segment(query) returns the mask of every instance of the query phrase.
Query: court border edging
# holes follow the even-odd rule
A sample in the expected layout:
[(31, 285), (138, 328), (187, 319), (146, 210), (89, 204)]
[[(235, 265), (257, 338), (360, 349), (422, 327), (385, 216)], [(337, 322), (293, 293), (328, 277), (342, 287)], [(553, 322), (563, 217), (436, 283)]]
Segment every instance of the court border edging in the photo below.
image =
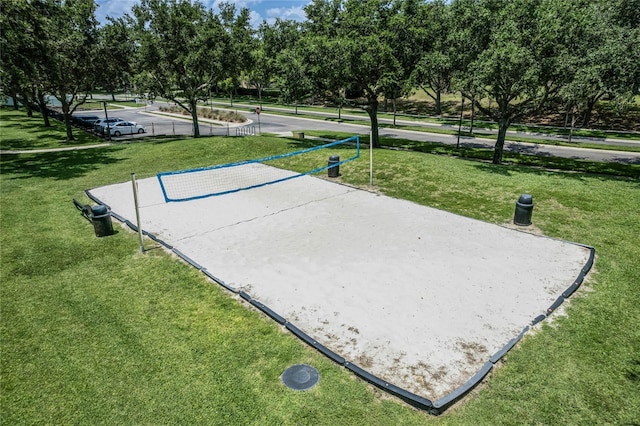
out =
[[(197, 269), (214, 282), (242, 299), (284, 327), (295, 336), (333, 361), (349, 370), (365, 381), (401, 399), (413, 407), (426, 411), (433, 415), (440, 415), (480, 384), (502, 358), (529, 332), (532, 327), (549, 317), (559, 306), (579, 289), (595, 261), (595, 248), (591, 246), (564, 240), (557, 240), (583, 247), (589, 250), (589, 257), (575, 280), (553, 303), (545, 312), (537, 316), (521, 331), (519, 335), (509, 340), (506, 345), (489, 358), (478, 371), (463, 384), (445, 396), (434, 402), (383, 380), (352, 363), (316, 341), (293, 324), (267, 306), (252, 297), (246, 292), (237, 290), (217, 277), (177, 249), (147, 231), (142, 230), (143, 234), (173, 253), (185, 262)], [(90, 193), (90, 188), (84, 191), (90, 199), (98, 204), (106, 206), (112, 216), (137, 233), (138, 228), (128, 220), (113, 212), (111, 208)], [(541, 236), (547, 239), (552, 237)]]

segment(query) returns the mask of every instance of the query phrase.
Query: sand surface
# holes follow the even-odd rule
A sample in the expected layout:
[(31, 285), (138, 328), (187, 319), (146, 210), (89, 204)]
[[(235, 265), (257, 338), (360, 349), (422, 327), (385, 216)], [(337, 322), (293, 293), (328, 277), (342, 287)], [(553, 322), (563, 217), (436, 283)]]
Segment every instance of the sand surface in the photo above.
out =
[[(165, 203), (157, 178), (138, 180), (141, 227), (177, 248), (223, 281), (259, 300), (326, 347), (386, 381), (429, 399), (441, 399), (470, 378), (489, 358), (555, 301), (577, 276), (589, 257), (589, 251), (580, 246), (514, 230), (308, 176), (250, 190), (185, 202)], [(112, 211), (136, 223), (131, 181), (90, 190), (91, 194), (111, 207)]]

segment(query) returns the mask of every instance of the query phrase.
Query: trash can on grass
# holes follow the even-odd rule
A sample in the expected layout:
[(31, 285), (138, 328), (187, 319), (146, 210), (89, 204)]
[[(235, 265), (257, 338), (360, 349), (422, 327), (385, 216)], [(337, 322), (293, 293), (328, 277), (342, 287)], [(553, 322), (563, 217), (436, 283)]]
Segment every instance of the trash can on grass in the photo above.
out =
[(533, 208), (533, 202), (532, 195), (526, 194), (522, 194), (517, 201), (514, 216), (514, 224), (522, 226), (527, 226), (532, 224), (531, 220)]
[(333, 155), (329, 157), (328, 166), (328, 177), (334, 178), (339, 176), (339, 167), (340, 157), (336, 155)]
[(109, 236), (113, 234), (113, 230), (110, 212), (106, 206), (102, 205), (99, 205), (91, 207), (91, 220), (93, 224), (95, 233), (97, 237)]

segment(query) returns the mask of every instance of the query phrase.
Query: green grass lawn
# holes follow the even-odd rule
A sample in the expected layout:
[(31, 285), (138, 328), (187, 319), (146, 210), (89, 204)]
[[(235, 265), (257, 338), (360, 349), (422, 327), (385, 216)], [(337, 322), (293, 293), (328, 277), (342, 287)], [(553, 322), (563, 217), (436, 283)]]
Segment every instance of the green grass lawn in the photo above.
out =
[(77, 128), (73, 128), (74, 141), (66, 141), (66, 136), (64, 123), (50, 117), (51, 127), (47, 128), (43, 126), (43, 121), (42, 116), (38, 113), (34, 113), (33, 117), (29, 117), (22, 111), (16, 111), (11, 108), (3, 107), (0, 110), (0, 149), (5, 150), (17, 150), (40, 149), (96, 144), (104, 142), (93, 135)]
[[(640, 178), (640, 164), (610, 163), (555, 157), (545, 157), (532, 154), (516, 153), (505, 151), (503, 155), (503, 163), (513, 165), (522, 165), (569, 171), (578, 171), (623, 177)], [(433, 142), (425, 142), (406, 139), (380, 137), (381, 146), (388, 148), (451, 156), (460, 158), (484, 161), (491, 161), (494, 149), (486, 148), (462, 147), (458, 149), (452, 145)], [(326, 139), (342, 139), (352, 135), (342, 132), (307, 130), (305, 134), (311, 136), (315, 136)], [(360, 138), (363, 144), (368, 144), (369, 137), (361, 134)]]
[[(548, 235), (595, 246), (598, 258), (587, 282), (566, 307), (566, 316), (558, 315), (525, 338), (478, 389), (439, 418), (420, 412), (369, 386), (283, 330), (277, 324), (159, 248), (140, 254), (136, 235), (117, 225), (113, 237), (95, 238), (92, 227), (71, 204), (74, 197), (86, 204), (85, 189), (128, 180), (133, 170), (140, 179), (162, 171), (202, 166), (289, 152), (313, 142), (270, 137), (157, 140), (79, 151), (1, 156), (0, 183), (0, 339), (0, 405), (2, 424), (184, 424), (249, 425), (585, 424), (638, 424), (640, 420), (640, 238), (640, 181), (634, 179), (580, 172), (560, 172), (515, 164), (496, 166), (483, 162), (413, 151), (375, 150), (375, 185), (382, 193), (498, 224), (511, 222), (516, 198), (524, 192), (534, 195), (533, 223)], [(320, 370), (320, 383), (308, 392), (294, 392), (281, 385), (280, 376), (289, 365), (308, 362)], [(357, 185), (368, 184), (368, 158), (342, 165), (342, 180)], [(23, 117), (3, 115), (2, 122), (29, 141), (41, 128)], [(49, 130), (42, 143), (55, 144), (64, 133)]]

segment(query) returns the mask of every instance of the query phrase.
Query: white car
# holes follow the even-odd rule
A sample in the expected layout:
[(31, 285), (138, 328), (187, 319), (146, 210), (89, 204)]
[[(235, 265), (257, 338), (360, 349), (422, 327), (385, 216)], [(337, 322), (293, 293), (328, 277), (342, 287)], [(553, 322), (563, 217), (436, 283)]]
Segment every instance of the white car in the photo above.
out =
[(109, 118), (108, 120), (104, 119), (100, 119), (95, 122), (94, 127), (94, 131), (100, 134), (104, 134), (107, 124), (111, 125), (125, 120), (119, 118)]
[(134, 122), (120, 121), (120, 122), (109, 124), (109, 128), (110, 134), (117, 137), (123, 135), (140, 134), (145, 133), (145, 128), (141, 125)]

